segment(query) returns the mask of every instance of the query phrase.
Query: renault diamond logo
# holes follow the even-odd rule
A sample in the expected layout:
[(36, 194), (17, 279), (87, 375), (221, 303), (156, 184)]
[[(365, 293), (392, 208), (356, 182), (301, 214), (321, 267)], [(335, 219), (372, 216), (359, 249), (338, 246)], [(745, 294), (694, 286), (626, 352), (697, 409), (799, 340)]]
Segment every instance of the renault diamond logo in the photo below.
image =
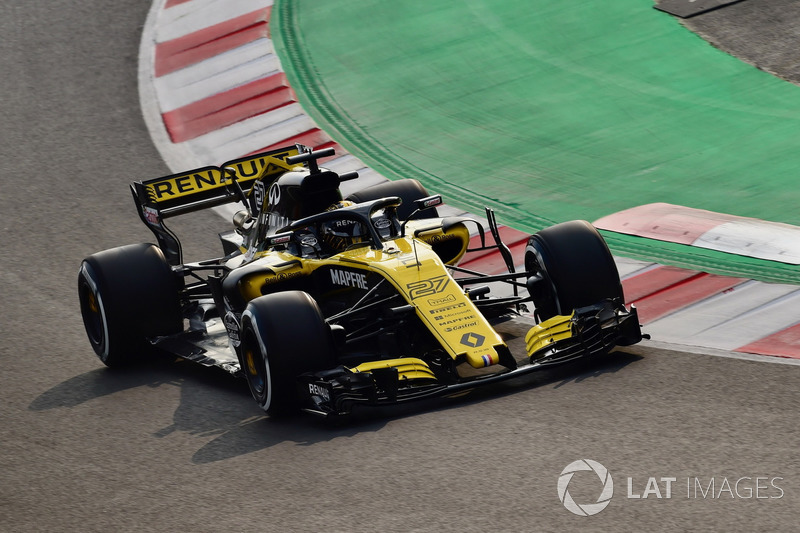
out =
[(464, 345), (475, 348), (483, 345), (485, 338), (481, 335), (474, 333), (465, 333), (462, 337), (460, 342)]

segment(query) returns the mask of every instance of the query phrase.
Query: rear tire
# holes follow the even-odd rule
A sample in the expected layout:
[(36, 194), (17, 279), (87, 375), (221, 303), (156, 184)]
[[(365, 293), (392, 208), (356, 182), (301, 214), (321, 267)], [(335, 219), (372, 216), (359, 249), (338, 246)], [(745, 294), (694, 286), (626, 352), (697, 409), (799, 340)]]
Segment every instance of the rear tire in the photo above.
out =
[(253, 396), (260, 407), (270, 415), (285, 414), (296, 410), (300, 405), (300, 398), (297, 389), (297, 377), (306, 372), (330, 369), (336, 364), (332, 335), (316, 302), (307, 293), (300, 291), (286, 291), (259, 297), (249, 302), (242, 318), (242, 341), (241, 348), (242, 368)]
[(569, 221), (547, 228), (531, 236), (528, 241), (525, 254), (525, 267), (527, 271), (539, 271), (544, 279), (529, 288), (539, 319), (544, 320), (557, 315), (569, 315), (574, 309), (594, 304), (606, 299), (624, 300), (622, 287), (614, 260), (602, 236), (588, 221)]
[(78, 278), (78, 287), (80, 306), (85, 328), (93, 349), (103, 363), (110, 367), (125, 366), (155, 352), (147, 338), (178, 333), (184, 329), (178, 293), (180, 287), (178, 278), (168, 264), (160, 248), (151, 244), (135, 244), (99, 252), (85, 259), (80, 268)]
[[(358, 203), (386, 197), (395, 196), (402, 198), (402, 203), (397, 210), (398, 216), (400, 220), (406, 220), (417, 207), (413, 204), (417, 200), (430, 196), (420, 182), (414, 179), (401, 179), (401, 180), (386, 182), (371, 186), (348, 196), (347, 199)], [(430, 207), (422, 210), (413, 216), (413, 219), (417, 219), (438, 218), (438, 213), (435, 207)]]

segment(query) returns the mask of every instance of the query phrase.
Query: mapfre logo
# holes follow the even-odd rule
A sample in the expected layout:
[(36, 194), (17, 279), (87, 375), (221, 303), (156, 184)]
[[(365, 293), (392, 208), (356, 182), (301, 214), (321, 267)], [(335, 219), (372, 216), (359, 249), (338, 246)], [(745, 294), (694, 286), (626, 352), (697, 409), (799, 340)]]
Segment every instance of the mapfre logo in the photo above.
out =
[[(607, 507), (613, 495), (613, 481), (609, 472), (601, 463), (588, 459), (580, 459), (569, 464), (561, 473), (558, 480), (558, 497), (567, 510), (579, 516), (589, 516), (597, 514)], [(579, 504), (570, 496), (569, 487), (575, 473), (583, 471), (590, 471), (595, 473), (601, 482), (602, 488), (596, 502)]]

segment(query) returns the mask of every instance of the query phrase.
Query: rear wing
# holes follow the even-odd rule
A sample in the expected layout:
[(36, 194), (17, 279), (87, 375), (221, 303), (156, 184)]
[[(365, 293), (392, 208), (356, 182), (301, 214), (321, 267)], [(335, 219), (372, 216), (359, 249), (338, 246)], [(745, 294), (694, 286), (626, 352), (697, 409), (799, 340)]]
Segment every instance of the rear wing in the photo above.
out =
[[(227, 162), (219, 167), (208, 166), (181, 173), (143, 181), (137, 181), (131, 184), (131, 190), (141, 219), (154, 234), (169, 263), (176, 266), (182, 263), (182, 251), (180, 242), (176, 235), (164, 225), (164, 219), (243, 200), (241, 193), (248, 195), (256, 181), (264, 178), (267, 187), (281, 175), (302, 165), (286, 163), (286, 159), (311, 150), (301, 144), (292, 146), (256, 154)], [(258, 209), (250, 194), (251, 209)]]

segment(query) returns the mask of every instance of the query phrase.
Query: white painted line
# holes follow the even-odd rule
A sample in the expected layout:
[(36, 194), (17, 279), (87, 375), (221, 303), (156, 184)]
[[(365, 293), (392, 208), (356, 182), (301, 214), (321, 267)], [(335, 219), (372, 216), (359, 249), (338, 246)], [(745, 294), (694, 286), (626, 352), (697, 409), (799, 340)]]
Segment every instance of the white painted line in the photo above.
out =
[[(731, 319), (723, 323), (705, 330), (692, 337), (681, 339), (685, 342), (703, 346), (712, 346), (716, 348), (731, 350), (758, 340), (795, 325), (800, 317), (800, 288), (792, 287), (796, 290), (737, 315), (735, 309), (731, 309), (730, 313)], [(671, 339), (681, 338), (680, 330), (676, 330), (670, 335)]]
[(646, 262), (633, 259), (618, 257), (614, 257), (619, 275), (622, 280), (642, 273), (648, 270), (650, 270), (659, 266), (651, 262)]
[(323, 168), (341, 174), (354, 171), (358, 171), (359, 175), (357, 179), (344, 182), (340, 185), (340, 190), (343, 197), (347, 197), (349, 195), (372, 185), (388, 181), (386, 178), (366, 166), (362, 161), (350, 154), (345, 154), (330, 160), (325, 160), (320, 163)]
[(362, 189), (388, 181), (385, 177), (373, 170), (366, 167), (362, 169), (358, 169), (359, 174), (359, 178), (355, 180), (342, 183), (340, 187), (343, 197), (346, 197)]
[(161, 112), (165, 113), (256, 80), (280, 73), (280, 62), (273, 52), (271, 40), (260, 39), (201, 62), (157, 78), (154, 81)]
[(353, 171), (357, 171), (360, 173), (367, 168), (366, 165), (351, 154), (338, 154), (335, 158), (320, 161), (321, 166), (329, 170), (340, 174)]
[(635, 354), (639, 353), (646, 356), (648, 350), (653, 348), (678, 352), (684, 352), (699, 355), (704, 355), (764, 363), (779, 364), (783, 364), (793, 366), (800, 366), (800, 359), (752, 354), (741, 352), (737, 352), (719, 349), (712, 347), (706, 347), (694, 346), (677, 342), (663, 342), (655, 340), (644, 340), (640, 343), (633, 346), (618, 348), (618, 350)]
[(138, 69), (138, 83), (140, 103), (144, 120), (153, 143), (171, 172), (177, 172), (183, 169), (192, 168), (195, 161), (193, 156), (186, 146), (172, 144), (162, 119), (159, 99), (153, 79), (154, 73), (154, 47), (153, 38), (160, 14), (166, 0), (155, 0), (150, 9), (143, 29), (139, 52)]
[(265, 9), (273, 4), (273, 0), (192, 0), (192, 1), (176, 5), (168, 9), (159, 9), (160, 15), (154, 34), (154, 40), (159, 43), (175, 39), (260, 9)]
[(751, 219), (742, 219), (724, 223), (708, 231), (693, 242), (694, 246), (741, 255), (796, 265), (800, 265), (800, 228), (790, 225)]
[(189, 146), (192, 153), (196, 155), (201, 165), (216, 164), (232, 159), (240, 157), (244, 154), (255, 152), (316, 127), (314, 121), (303, 113), (299, 104), (291, 104), (275, 110), (231, 125), (182, 143)]
[(667, 341), (684, 342), (705, 346), (712, 345), (716, 346), (721, 333), (725, 335), (727, 343), (734, 347), (743, 346), (767, 336), (761, 324), (757, 333), (734, 324), (732, 328), (726, 324), (734, 317), (744, 315), (775, 302), (799, 289), (795, 286), (763, 283), (754, 281), (747, 281), (726, 292), (714, 296), (685, 308), (677, 312), (648, 324), (646, 329), (654, 338)]

